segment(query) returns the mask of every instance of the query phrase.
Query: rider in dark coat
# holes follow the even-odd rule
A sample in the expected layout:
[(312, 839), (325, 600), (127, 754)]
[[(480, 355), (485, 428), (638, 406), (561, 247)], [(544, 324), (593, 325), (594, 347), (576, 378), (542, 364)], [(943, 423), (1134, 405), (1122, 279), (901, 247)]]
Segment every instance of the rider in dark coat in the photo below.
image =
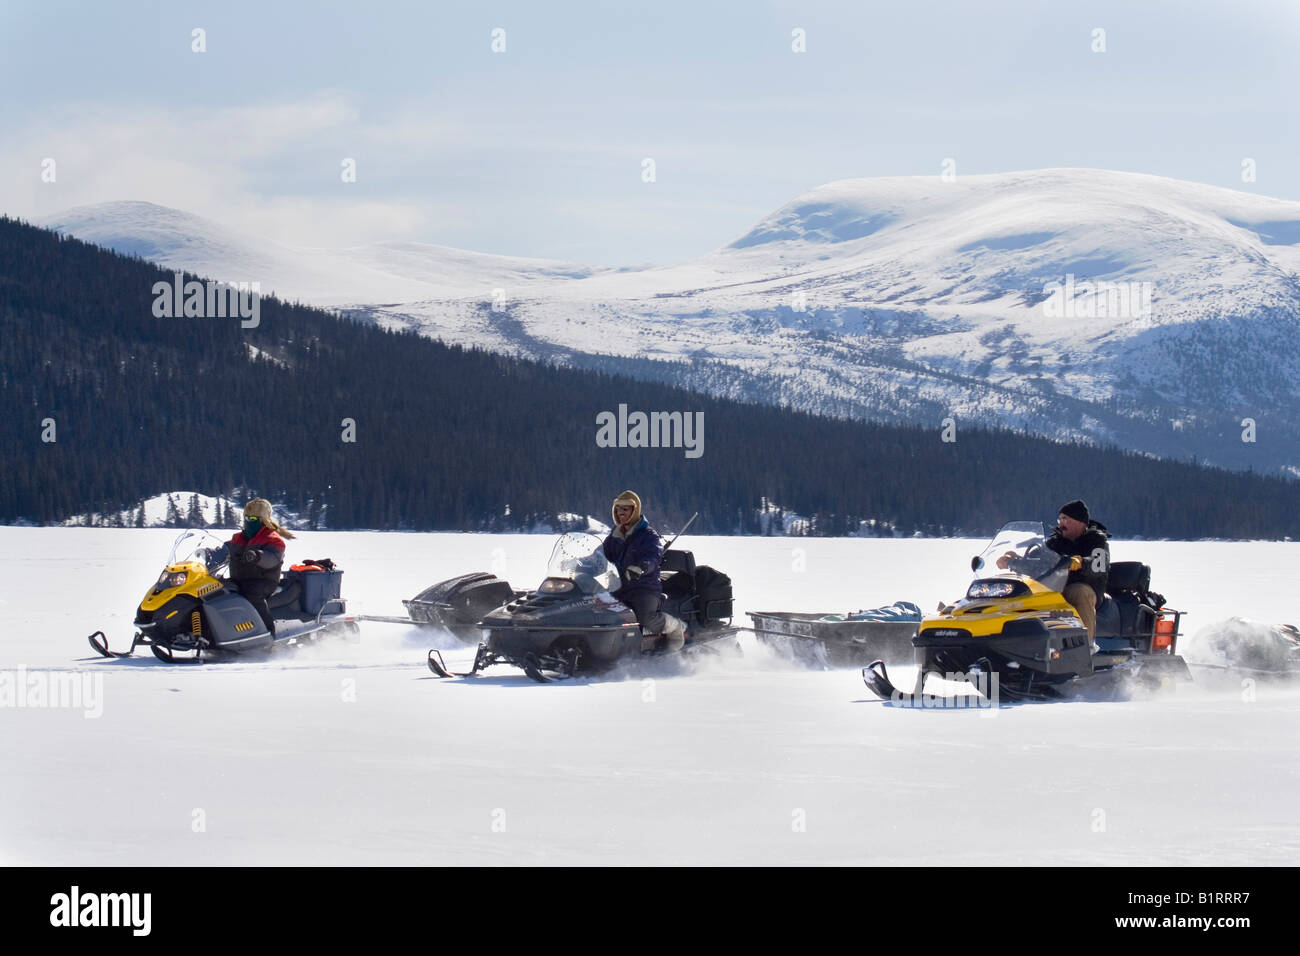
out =
[(1079, 499), (1062, 506), (1058, 520), (1058, 526), (1045, 543), (1048, 548), (1064, 556), (1079, 556), (1083, 560), (1081, 569), (1069, 573), (1068, 585), (1079, 583), (1088, 585), (1093, 589), (1098, 603), (1103, 599), (1108, 579), (1109, 550), (1106, 526), (1090, 518), (1086, 504)]
[(232, 584), (253, 606), (270, 632), (274, 634), (274, 622), (268, 606), (268, 599), (279, 585), (286, 544), (284, 538), (293, 538), (292, 534), (274, 521), (270, 502), (258, 497), (246, 504), (242, 529), (221, 548), (210, 556), (209, 563), (214, 565), (228, 558), (228, 572)]
[(633, 610), (645, 634), (664, 634), (668, 650), (680, 649), (685, 639), (685, 624), (675, 617), (664, 613), (661, 580), (662, 543), (659, 536), (642, 515), (640, 498), (633, 492), (625, 491), (614, 501), (612, 511), (614, 526), (603, 545), (604, 554), (617, 568), (621, 585), (612, 595)]
[(1106, 527), (1091, 519), (1087, 506), (1082, 500), (1076, 499), (1061, 507), (1055, 532), (1045, 543), (1047, 548), (1064, 556), (1078, 556), (1081, 560), (1081, 568), (1070, 572), (1062, 595), (1075, 607), (1091, 638), (1095, 638), (1097, 608), (1103, 600), (1107, 583), (1110, 559)]

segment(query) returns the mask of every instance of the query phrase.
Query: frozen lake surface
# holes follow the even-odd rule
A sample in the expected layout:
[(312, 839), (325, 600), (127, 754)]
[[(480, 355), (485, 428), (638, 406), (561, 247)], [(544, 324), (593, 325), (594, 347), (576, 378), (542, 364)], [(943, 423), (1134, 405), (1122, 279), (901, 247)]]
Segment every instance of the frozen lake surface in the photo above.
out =
[[(888, 707), (868, 693), (856, 670), (804, 670), (744, 636), (744, 657), (700, 661), (690, 673), (663, 661), (625, 678), (538, 685), (504, 667), (463, 683), (437, 681), (423, 665), (427, 648), (441, 646), (452, 666), (467, 666), (473, 651), (447, 634), (367, 622), (359, 644), (332, 643), (268, 661), (167, 666), (142, 649), (132, 661), (100, 660), (86, 644), (85, 634), (103, 628), (115, 648), (129, 644), (134, 607), (160, 571), (175, 531), (0, 528), (0, 674), (85, 672), (98, 690), (97, 710), (0, 705), (0, 864), (275, 864), (1075, 864), (1208, 865), (1300, 863), (1299, 686), (1200, 680), (1166, 694), (1120, 703), (1034, 704), (990, 710), (914, 711)], [(746, 610), (847, 611), (909, 599), (926, 610), (963, 592), (977, 540), (692, 538), (681, 543), (734, 578), (738, 622)], [(554, 539), (547, 536), (304, 532), (290, 544), (289, 559), (330, 556), (344, 568), (350, 610), (391, 615), (427, 584), (470, 570), (495, 570), (520, 588), (539, 583)], [(1290, 603), (1300, 543), (1115, 542), (1112, 557), (1152, 564), (1152, 587), (1188, 613), (1184, 641), (1232, 616), (1296, 623)]]

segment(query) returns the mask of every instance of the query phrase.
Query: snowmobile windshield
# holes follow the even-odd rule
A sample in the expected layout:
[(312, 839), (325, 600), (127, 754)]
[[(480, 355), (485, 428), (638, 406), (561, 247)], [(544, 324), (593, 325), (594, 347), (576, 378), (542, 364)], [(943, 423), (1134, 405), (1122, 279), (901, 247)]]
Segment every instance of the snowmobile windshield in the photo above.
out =
[[(984, 579), (1008, 573), (1014, 573), (1042, 581), (1058, 569), (1063, 557), (1046, 547), (1044, 528), (1042, 522), (1018, 521), (1009, 523), (1002, 528), (983, 551), (972, 563), (975, 580)], [(1000, 557), (1011, 552), (1015, 554), (1005, 569), (999, 568), (997, 562)]]
[(167, 566), (192, 562), (207, 564), (207, 551), (220, 549), (225, 543), (209, 532), (201, 529), (190, 529), (183, 532), (173, 543), (167, 562)]
[(598, 579), (612, 569), (603, 552), (603, 543), (601, 539), (592, 534), (575, 532), (562, 535), (557, 541), (552, 552), (547, 571), (547, 577), (573, 579), (579, 574), (584, 573)]

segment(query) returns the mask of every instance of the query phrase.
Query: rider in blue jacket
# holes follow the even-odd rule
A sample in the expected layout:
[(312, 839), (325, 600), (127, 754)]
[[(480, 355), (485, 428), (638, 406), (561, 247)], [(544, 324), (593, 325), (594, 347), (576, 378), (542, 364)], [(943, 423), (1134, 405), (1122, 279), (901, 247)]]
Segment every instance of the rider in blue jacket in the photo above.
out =
[(659, 536), (643, 517), (640, 498), (633, 491), (625, 491), (614, 500), (612, 510), (614, 526), (603, 545), (604, 554), (617, 568), (621, 585), (612, 595), (633, 611), (645, 634), (665, 636), (667, 650), (679, 650), (685, 642), (686, 626), (681, 620), (664, 612), (660, 573), (663, 548)]

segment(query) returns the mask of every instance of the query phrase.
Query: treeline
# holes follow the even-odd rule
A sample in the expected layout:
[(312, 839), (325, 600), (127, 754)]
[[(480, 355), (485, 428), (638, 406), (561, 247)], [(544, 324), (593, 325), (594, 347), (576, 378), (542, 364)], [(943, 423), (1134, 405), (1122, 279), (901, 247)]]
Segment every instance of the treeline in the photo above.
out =
[[(1062, 501), (1083, 496), (1117, 536), (1300, 538), (1300, 482), (1203, 468), (1112, 449), (1100, 449), (957, 425), (955, 441), (942, 441), (940, 429), (849, 422), (703, 396), (657, 383), (518, 360), (386, 330), (302, 306), (263, 298), (258, 327), (244, 329), (237, 318), (154, 318), (152, 287), (170, 272), (4, 217), (0, 222), (1, 440), (0, 521), (55, 522), (77, 513), (126, 510), (146, 496), (181, 487), (221, 495), (241, 486), (285, 503), (310, 523), (336, 528), (435, 530), (509, 530), (553, 523), (565, 512), (606, 516), (613, 495), (629, 487), (641, 493), (652, 521), (671, 529), (699, 510), (699, 532), (757, 534), (774, 526), (760, 509), (764, 500), (812, 519), (812, 534), (856, 534), (865, 520), (902, 534), (982, 534), (1013, 518), (1053, 518)], [(689, 459), (681, 448), (605, 448), (597, 446), (597, 414), (630, 410), (704, 413), (703, 455)]]
[[(217, 500), (212, 519), (206, 514), (197, 494), (192, 493), (188, 497), (166, 494), (166, 510), (160, 519), (149, 517), (146, 500), (142, 499), (133, 507), (101, 513), (90, 512), (74, 516), (69, 520), (76, 526), (117, 528), (136, 527), (197, 528), (226, 528), (237, 527), (242, 519), (238, 501), (233, 509), (224, 497)], [(242, 503), (255, 496), (245, 492)]]

